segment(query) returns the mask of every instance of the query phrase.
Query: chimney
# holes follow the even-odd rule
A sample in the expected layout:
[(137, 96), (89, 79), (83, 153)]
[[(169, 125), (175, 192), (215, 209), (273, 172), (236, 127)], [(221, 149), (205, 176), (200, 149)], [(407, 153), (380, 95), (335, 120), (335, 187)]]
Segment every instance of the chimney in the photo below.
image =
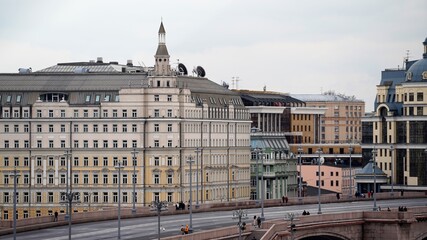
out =
[(97, 62), (95, 63), (103, 63), (103, 58), (101, 57), (97, 57)]
[(127, 60), (127, 66), (133, 67), (133, 65), (132, 60)]

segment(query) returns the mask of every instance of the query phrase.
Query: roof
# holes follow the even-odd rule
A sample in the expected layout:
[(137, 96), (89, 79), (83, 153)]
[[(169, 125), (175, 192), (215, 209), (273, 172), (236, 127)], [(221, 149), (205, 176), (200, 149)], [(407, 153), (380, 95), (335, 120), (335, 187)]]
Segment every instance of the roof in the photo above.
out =
[[(362, 169), (357, 175), (374, 175), (373, 166), (373, 162), (371, 161), (369, 161)], [(375, 175), (379, 176), (382, 175), (387, 175), (377, 166), (375, 166)]]
[(162, 34), (163, 33), (164, 34), (165, 33), (165, 29), (163, 25), (163, 22), (161, 22), (161, 24), (159, 28), (159, 32), (157, 33)]
[(291, 97), (298, 99), (305, 102), (347, 102), (351, 101), (352, 102), (364, 102), (361, 100), (357, 99), (353, 97), (346, 97), (338, 95), (314, 94), (290, 94)]
[(159, 44), (155, 55), (158, 56), (168, 56), (169, 58), (169, 54), (167, 48), (165, 44)]

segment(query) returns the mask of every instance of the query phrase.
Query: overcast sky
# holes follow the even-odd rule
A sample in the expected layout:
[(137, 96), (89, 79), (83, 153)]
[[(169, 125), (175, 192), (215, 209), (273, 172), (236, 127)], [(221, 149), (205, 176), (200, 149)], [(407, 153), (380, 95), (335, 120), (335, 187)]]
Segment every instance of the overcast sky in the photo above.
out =
[(295, 94), (306, 93), (319, 93), (330, 90), (348, 95), (353, 95), (365, 101), (367, 111), (372, 111), (376, 88), (380, 80), (381, 69), (401, 67), (408, 49), (410, 59), (422, 58), (422, 43), (427, 36), (427, 0), (360, 0), (354, 1), (332, 0), (327, 1), (317, 0), (262, 0), (214, 0), (210, 1), (194, 0), (164, 1), (159, 0), (141, 1), (122, 0), (118, 1), (100, 0), (0, 0), (0, 73), (15, 72), (21, 67), (31, 67), (35, 71), (63, 62), (94, 60), (98, 57), (103, 57), (104, 61), (117, 61), (124, 64), (127, 59), (153, 67), (158, 38), (158, 29), (162, 18), (166, 31), (166, 41), (173, 68), (178, 61), (185, 64), (190, 71), (196, 66), (204, 66), (208, 78), (218, 83), (228, 82), (232, 88), (232, 77), (239, 77), (239, 89), (262, 90), (265, 85), (268, 90)]

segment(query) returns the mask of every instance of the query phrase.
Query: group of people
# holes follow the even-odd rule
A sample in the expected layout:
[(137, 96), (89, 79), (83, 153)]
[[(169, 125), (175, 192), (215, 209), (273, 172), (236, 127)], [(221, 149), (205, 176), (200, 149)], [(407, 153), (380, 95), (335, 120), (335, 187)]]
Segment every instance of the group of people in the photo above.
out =
[(405, 206), (399, 206), (398, 209), (399, 212), (406, 212), (407, 211), (407, 207)]
[(282, 196), (282, 203), (286, 203), (287, 205), (288, 201), (288, 197), (286, 196)]
[(261, 228), (261, 223), (262, 221), (260, 217), (258, 216), (257, 218), (256, 214), (253, 218), (253, 226), (256, 227)]
[(188, 234), (189, 232), (189, 228), (188, 224), (184, 227), (185, 226), (181, 225), (181, 231), (182, 235)]
[(176, 206), (176, 210), (185, 210), (185, 204), (182, 202), (178, 202), (180, 203), (176, 203), (175, 208)]
[(302, 214), (303, 215), (310, 215), (310, 213), (311, 212), (307, 211), (304, 210)]

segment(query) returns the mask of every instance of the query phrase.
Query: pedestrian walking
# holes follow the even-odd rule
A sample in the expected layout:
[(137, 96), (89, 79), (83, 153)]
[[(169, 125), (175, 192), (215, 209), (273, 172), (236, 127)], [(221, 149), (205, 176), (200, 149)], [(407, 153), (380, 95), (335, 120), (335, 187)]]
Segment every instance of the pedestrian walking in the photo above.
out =
[(54, 213), (54, 221), (57, 222), (58, 220), (58, 213), (56, 210)]
[(254, 215), (253, 220), (253, 227), (255, 228), (257, 225), (257, 217), (258, 216)]
[(257, 219), (257, 224), (258, 228), (261, 228), (261, 219), (259, 216)]

